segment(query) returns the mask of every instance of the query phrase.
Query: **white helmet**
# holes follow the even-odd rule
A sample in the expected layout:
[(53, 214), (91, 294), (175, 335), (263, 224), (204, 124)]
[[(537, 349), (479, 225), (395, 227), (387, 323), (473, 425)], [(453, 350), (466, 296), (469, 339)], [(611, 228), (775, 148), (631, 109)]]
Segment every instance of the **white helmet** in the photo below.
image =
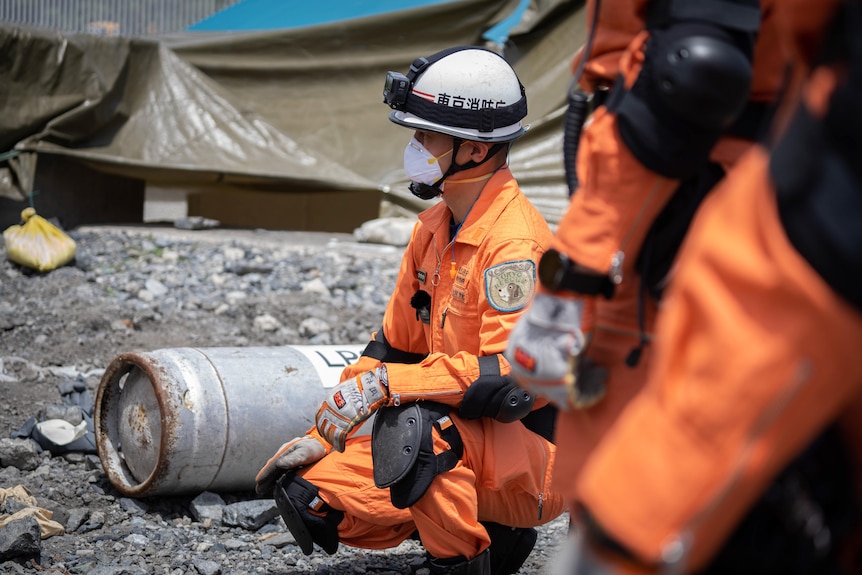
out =
[(469, 140), (491, 142), (509, 142), (526, 132), (520, 121), (527, 115), (527, 103), (524, 89), (515, 72), (503, 57), (488, 49), (469, 46), (460, 46), (441, 51), (429, 57), (415, 60), (406, 76), (396, 72), (388, 72), (384, 93), (384, 101), (393, 109), (388, 118), (395, 123), (413, 129), (434, 131)]

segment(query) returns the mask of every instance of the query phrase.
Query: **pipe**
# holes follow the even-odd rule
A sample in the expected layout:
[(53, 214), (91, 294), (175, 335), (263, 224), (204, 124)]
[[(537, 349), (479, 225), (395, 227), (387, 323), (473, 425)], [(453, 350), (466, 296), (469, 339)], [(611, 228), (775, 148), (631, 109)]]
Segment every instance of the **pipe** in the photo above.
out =
[(146, 352), (125, 352), (112, 360), (101, 379), (95, 399), (95, 433), (98, 457), (109, 480), (121, 494), (131, 497), (211, 491), (224, 492), (252, 489), (257, 472), (285, 440), (302, 435), (314, 425), (314, 416), (328, 389), (338, 383), (341, 370), (359, 358), (364, 346), (330, 345), (233, 348), (169, 348)]

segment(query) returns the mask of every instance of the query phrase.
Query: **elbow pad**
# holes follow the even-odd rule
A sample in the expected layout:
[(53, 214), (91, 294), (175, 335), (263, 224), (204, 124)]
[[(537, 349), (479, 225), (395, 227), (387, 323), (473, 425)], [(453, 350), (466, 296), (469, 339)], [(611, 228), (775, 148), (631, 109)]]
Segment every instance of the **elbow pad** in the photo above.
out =
[(466, 391), (458, 414), (466, 419), (475, 419), (481, 417), (490, 417), (504, 423), (510, 423), (521, 419), (530, 413), (535, 402), (535, 397), (525, 390), (517, 386), (510, 377), (500, 375), (499, 360), (499, 355), (479, 357), (480, 375), (470, 386)]
[(709, 131), (720, 131), (729, 126), (742, 110), (748, 99), (752, 77), (751, 61), (726, 35), (701, 32), (691, 26), (680, 26), (663, 33), (650, 67), (651, 77), (648, 88), (654, 89), (661, 104), (684, 121), (698, 128)]
[(745, 34), (735, 34), (723, 28), (695, 22), (680, 22), (663, 29), (651, 30), (642, 69), (630, 91), (626, 91), (619, 80), (609, 100), (608, 109), (617, 113), (620, 137), (633, 154), (644, 166), (665, 177), (681, 179), (690, 175), (699, 163), (706, 159), (710, 151), (722, 134), (742, 112), (748, 102), (752, 78), (752, 48)]
[(523, 419), (530, 413), (535, 402), (535, 397), (531, 395), (528, 391), (513, 384), (504, 388), (505, 394), (500, 402), (496, 413), (493, 417), (498, 421), (505, 423), (509, 423)]

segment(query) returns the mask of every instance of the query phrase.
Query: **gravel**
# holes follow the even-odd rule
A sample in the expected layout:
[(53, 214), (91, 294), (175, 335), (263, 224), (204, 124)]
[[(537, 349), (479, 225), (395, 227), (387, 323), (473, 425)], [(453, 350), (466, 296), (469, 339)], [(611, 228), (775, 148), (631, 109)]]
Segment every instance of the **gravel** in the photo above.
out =
[[(396, 276), (403, 247), (358, 242), (349, 234), (212, 229), (193, 230), (148, 226), (93, 226), (69, 232), (79, 246), (74, 263), (43, 274), (12, 264), (0, 248), (0, 430), (0, 491), (22, 486), (35, 500), (35, 505), (22, 504), (10, 496), (0, 506), (0, 516), (28, 507), (43, 510), (62, 527), (62, 533), (33, 541), (33, 520), (20, 519), (0, 529), (0, 573), (64, 573), (101, 575), (273, 573), (322, 574), (391, 574), (423, 572), (424, 551), (416, 541), (408, 541), (394, 549), (375, 551), (342, 547), (332, 556), (318, 550), (309, 557), (302, 554), (269, 500), (258, 499), (253, 493), (205, 493), (186, 496), (132, 499), (122, 496), (106, 478), (97, 455), (85, 452), (51, 453), (29, 438), (11, 438), (28, 420), (67, 402), (61, 390), (71, 382), (84, 382), (92, 398), (108, 363), (121, 352), (189, 346), (200, 347), (364, 343), (379, 324)], [(520, 573), (543, 574), (566, 528), (566, 514), (539, 529), (539, 542)]]

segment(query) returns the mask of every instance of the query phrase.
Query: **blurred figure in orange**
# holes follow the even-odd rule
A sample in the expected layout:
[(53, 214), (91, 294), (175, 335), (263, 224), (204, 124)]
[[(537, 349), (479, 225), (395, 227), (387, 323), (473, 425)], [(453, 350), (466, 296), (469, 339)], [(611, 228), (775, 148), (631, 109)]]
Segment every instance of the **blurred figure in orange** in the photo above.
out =
[[(772, 22), (773, 58), (787, 58), (788, 70), (786, 93), (765, 143), (751, 147), (698, 209), (661, 305), (646, 386), (633, 392), (602, 424), (594, 426), (584, 448), (576, 431), (598, 421), (593, 408), (579, 409), (578, 400), (597, 390), (588, 359), (600, 365), (608, 359), (592, 348), (601, 340), (602, 302), (597, 302), (591, 344), (589, 320), (577, 326), (554, 321), (558, 342), (581, 342), (545, 362), (552, 367), (567, 357), (571, 369), (524, 370), (523, 384), (571, 408), (558, 427), (558, 473), (568, 467), (569, 447), (589, 455), (578, 458), (570, 488), (574, 524), (572, 544), (556, 573), (855, 573), (861, 571), (853, 542), (859, 526), (855, 469), (860, 442), (862, 374), (862, 233), (862, 5), (858, 2), (788, 0), (760, 6), (763, 16), (755, 52), (763, 45), (767, 14)], [(557, 233), (557, 243), (567, 258), (548, 275), (561, 293), (565, 279), (598, 269), (583, 256), (596, 241), (565, 242), (577, 222), (589, 222), (590, 211), (578, 205), (579, 188), (573, 199), (568, 226)], [(519, 339), (520, 323), (530, 321), (529, 310), (510, 337), (509, 357), (530, 356), (531, 342)], [(641, 163), (650, 161), (621, 118), (618, 123), (620, 138)], [(603, 119), (596, 113), (581, 142), (578, 176), (594, 167), (583, 147), (590, 130)], [(658, 67), (666, 67), (678, 57), (693, 53), (671, 49)], [(613, 366), (608, 366), (607, 399), (617, 391)], [(648, 204), (636, 198), (630, 210), (649, 216)], [(671, 3), (688, 14), (698, 5), (722, 3)], [(641, 73), (649, 68), (651, 46), (648, 38)], [(663, 180), (654, 177), (650, 191), (664, 191)], [(670, 76), (659, 74), (658, 92)], [(590, 318), (587, 299), (580, 317)], [(567, 300), (583, 299), (576, 288)], [(731, 2), (725, 17), (741, 6)], [(666, 133), (653, 141), (665, 145)]]
[[(592, 113), (577, 141), (576, 188), (549, 250), (540, 261), (538, 294), (510, 338), (506, 356), (522, 386), (568, 411), (558, 417), (557, 436), (568, 445), (556, 463), (555, 474), (565, 483), (559, 487), (573, 498), (573, 482), (593, 448), (632, 397), (642, 388), (651, 361), (653, 326), (675, 257), (693, 215), (706, 195), (768, 126), (770, 109), (782, 86), (786, 61), (781, 58), (772, 0), (693, 0), (683, 4), (654, 1), (605, 0), (588, 4), (592, 25), (588, 47), (574, 60), (575, 78), (591, 97)], [(590, 365), (588, 370), (572, 368), (577, 363)], [(583, 371), (576, 385), (572, 375)]]

